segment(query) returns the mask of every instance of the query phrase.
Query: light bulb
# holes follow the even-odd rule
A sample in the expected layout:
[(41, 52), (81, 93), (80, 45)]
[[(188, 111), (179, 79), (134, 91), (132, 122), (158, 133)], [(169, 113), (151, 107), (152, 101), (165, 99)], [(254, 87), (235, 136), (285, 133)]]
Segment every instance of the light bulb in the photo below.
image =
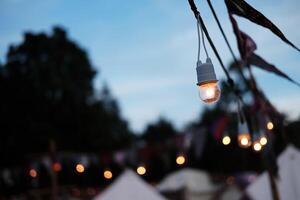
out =
[(82, 173), (86, 170), (85, 169), (84, 165), (81, 164), (77, 164), (76, 166), (76, 170), (78, 173)]
[(177, 156), (176, 161), (177, 164), (179, 165), (183, 165), (185, 162), (185, 157), (181, 155), (179, 156)]
[(207, 83), (202, 83), (198, 85), (199, 94), (202, 101), (208, 104), (214, 103), (219, 100), (221, 92), (220, 90), (217, 82), (209, 82)]
[(262, 146), (266, 145), (268, 141), (266, 136), (262, 136), (260, 139), (260, 141), (259, 141)]
[(146, 168), (143, 166), (139, 166), (136, 170), (139, 175), (144, 175), (146, 172)]
[(36, 178), (37, 176), (38, 175), (36, 170), (34, 169), (30, 169), (29, 174), (32, 178)]
[(250, 146), (251, 144), (251, 138), (248, 127), (246, 122), (239, 122), (238, 129), (239, 133), (238, 131), (238, 145), (242, 148), (246, 148)]
[(267, 128), (268, 130), (272, 130), (274, 127), (274, 125), (270, 120), (267, 124)]
[(202, 62), (198, 60), (196, 69), (197, 73), (197, 84), (199, 92), (199, 95), (202, 101), (208, 104), (214, 103), (219, 100), (221, 92), (218, 83), (212, 62), (211, 61), (208, 57), (205, 63), (200, 63)]
[(231, 142), (231, 138), (227, 135), (223, 137), (222, 142), (224, 145), (229, 145)]
[(239, 134), (238, 137), (238, 143), (240, 147), (245, 148), (249, 147), (251, 145), (250, 134), (248, 133), (244, 133), (246, 134)]
[(104, 178), (107, 179), (111, 179), (113, 176), (112, 172), (109, 170), (105, 170), (103, 174)]
[(262, 150), (262, 146), (259, 141), (254, 141), (253, 143), (253, 147), (254, 151), (258, 152)]

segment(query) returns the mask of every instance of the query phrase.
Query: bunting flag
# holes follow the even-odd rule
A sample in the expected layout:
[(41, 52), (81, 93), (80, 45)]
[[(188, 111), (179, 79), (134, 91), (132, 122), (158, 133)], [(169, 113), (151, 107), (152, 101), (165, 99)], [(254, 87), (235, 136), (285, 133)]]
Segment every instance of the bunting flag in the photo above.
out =
[(264, 70), (275, 73), (275, 74), (284, 78), (299, 86), (300, 88), (300, 84), (292, 79), (287, 75), (283, 72), (281, 71), (275, 66), (269, 63), (259, 56), (255, 54), (252, 54), (248, 59), (248, 63), (257, 67)]
[(236, 21), (232, 15), (230, 14), (229, 13), (230, 20), (232, 24), (234, 32), (235, 36), (236, 35), (238, 47), (242, 60), (245, 61), (247, 60), (249, 56), (251, 56), (256, 49), (257, 47), (253, 39), (245, 33), (241, 31), (240, 30)]
[(293, 44), (293, 43), (288, 40), (278, 27), (274, 24), (267, 18), (261, 13), (254, 8), (245, 1), (243, 0), (225, 0), (226, 5), (229, 13), (238, 15), (247, 19), (270, 30), (271, 31), (285, 42), (297, 50), (300, 51), (300, 49)]

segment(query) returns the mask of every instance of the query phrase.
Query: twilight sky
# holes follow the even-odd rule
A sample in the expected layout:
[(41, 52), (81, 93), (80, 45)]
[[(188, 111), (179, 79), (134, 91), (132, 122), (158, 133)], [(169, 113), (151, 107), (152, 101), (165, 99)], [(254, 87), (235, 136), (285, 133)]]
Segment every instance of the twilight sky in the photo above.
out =
[[(104, 81), (108, 83), (113, 93), (117, 98), (121, 107), (122, 115), (128, 119), (132, 128), (137, 131), (141, 131), (147, 123), (152, 122), (162, 115), (173, 122), (180, 129), (188, 122), (198, 117), (205, 105), (200, 102), (197, 92), (195, 67), (197, 46), (196, 23), (186, 0), (88, 0), (0, 0), (0, 62), (5, 62), (5, 57), (9, 44), (17, 44), (21, 42), (25, 31), (50, 33), (53, 25), (59, 25), (67, 29), (69, 36), (88, 52), (92, 64), (100, 72), (94, 82), (96, 88), (100, 88)], [(300, 53), (284, 43), (270, 32), (242, 18), (237, 18), (241, 30), (247, 33), (256, 41), (258, 48), (257, 52), (271, 63), (275, 64), (297, 81), (300, 82)], [(246, 1), (262, 12), (277, 25), (296, 46), (300, 47), (300, 0), (248, 0)], [(255, 70), (255, 74), (262, 88), (275, 106), (281, 111), (287, 113), (290, 118), (300, 117), (300, 88), (283, 79), (260, 70)], [(230, 63), (231, 57), (205, 1), (196, 0), (211, 35), (222, 57), (226, 64)], [(223, 1), (215, 0), (213, 2), (224, 28), (237, 55), (236, 43)], [(220, 78), (225, 77), (212, 52), (209, 47), (209, 52), (215, 65), (217, 76)]]

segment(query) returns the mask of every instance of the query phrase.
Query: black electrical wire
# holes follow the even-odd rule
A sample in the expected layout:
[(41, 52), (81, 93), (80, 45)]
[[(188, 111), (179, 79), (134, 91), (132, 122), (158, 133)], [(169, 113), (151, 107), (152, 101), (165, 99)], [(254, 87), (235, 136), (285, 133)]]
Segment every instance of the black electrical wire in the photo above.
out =
[(220, 22), (212, 5), (210, 0), (207, 0), (209, 6), (216, 21), (219, 28), (226, 43), (233, 58), (236, 64), (239, 64), (238, 60), (235, 55), (229, 42), (222, 27)]

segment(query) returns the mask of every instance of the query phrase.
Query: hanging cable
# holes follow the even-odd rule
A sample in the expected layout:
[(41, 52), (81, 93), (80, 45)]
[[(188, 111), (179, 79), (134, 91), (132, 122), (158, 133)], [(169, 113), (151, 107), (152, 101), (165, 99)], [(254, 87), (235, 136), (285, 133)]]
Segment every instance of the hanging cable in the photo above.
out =
[(197, 19), (197, 29), (198, 43), (198, 47), (197, 62), (201, 61), (200, 60), (200, 54), (201, 42), (199, 29), (200, 27), (199, 28), (199, 23)]
[(208, 4), (213, 15), (221, 32), (224, 39), (226, 43), (233, 58), (236, 64), (239, 64), (238, 60), (235, 55), (229, 42), (222, 27), (220, 22), (212, 5), (210, 0), (207, 0)]
[(234, 88), (234, 82), (232, 78), (230, 77), (229, 73), (226, 68), (212, 40), (207, 30), (203, 20), (193, 0), (188, 0), (189, 3), (192, 11), (193, 11), (194, 14), (196, 19), (199, 19), (199, 23), (201, 26), (211, 47), (219, 62), (226, 76), (228, 84), (230, 85), (230, 87)]
[[(209, 57), (206, 47), (204, 37), (203, 29), (200, 22), (199, 17), (200, 19), (200, 12), (197, 17), (198, 28), (200, 28), (202, 41), (204, 49), (206, 54), (206, 58), (210, 58)], [(199, 33), (199, 30), (198, 31)]]

